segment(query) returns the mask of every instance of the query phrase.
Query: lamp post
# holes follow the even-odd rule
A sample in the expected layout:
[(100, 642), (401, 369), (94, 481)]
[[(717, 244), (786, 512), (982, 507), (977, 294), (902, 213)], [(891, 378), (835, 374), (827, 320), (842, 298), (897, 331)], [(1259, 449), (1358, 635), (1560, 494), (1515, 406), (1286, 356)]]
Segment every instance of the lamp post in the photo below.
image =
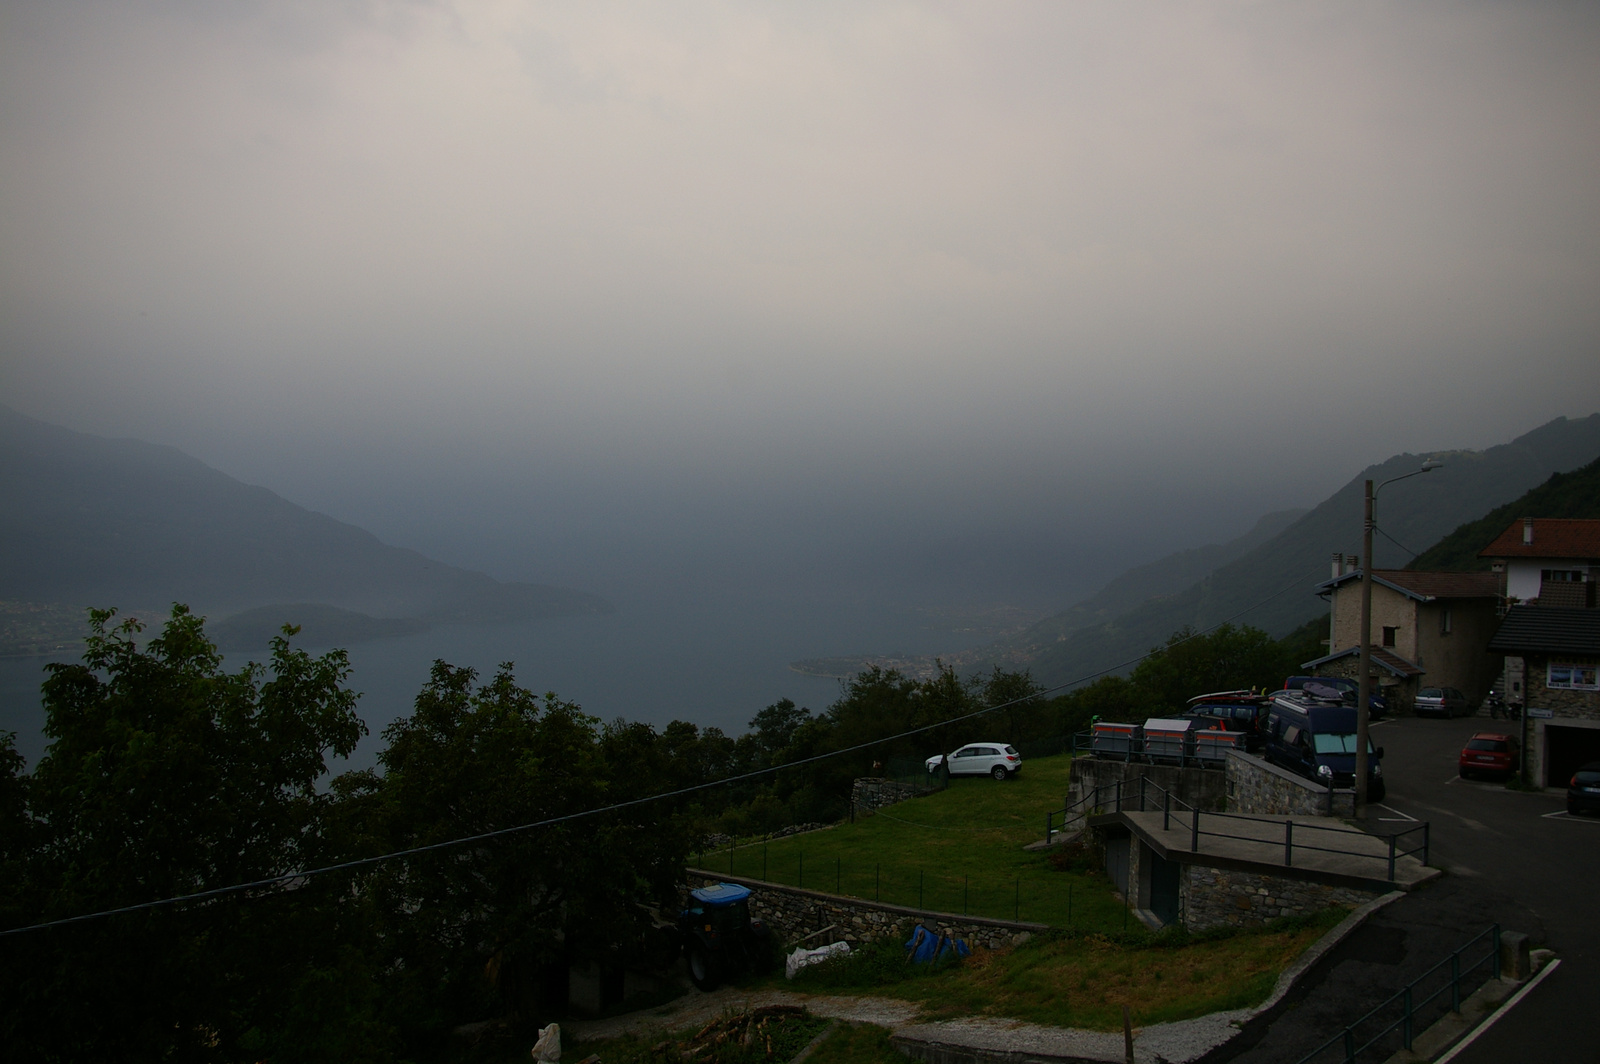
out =
[(1429, 458), (1418, 470), (1381, 482), (1375, 489), (1372, 480), (1365, 480), (1363, 536), (1361, 605), (1355, 779), (1356, 816), (1363, 815), (1367, 804), (1368, 786), (1369, 707), (1371, 695), (1371, 608), (1373, 557), (1372, 535), (1375, 525), (1376, 500), (1379, 490), (1389, 484), (1442, 467), (1443, 463)]

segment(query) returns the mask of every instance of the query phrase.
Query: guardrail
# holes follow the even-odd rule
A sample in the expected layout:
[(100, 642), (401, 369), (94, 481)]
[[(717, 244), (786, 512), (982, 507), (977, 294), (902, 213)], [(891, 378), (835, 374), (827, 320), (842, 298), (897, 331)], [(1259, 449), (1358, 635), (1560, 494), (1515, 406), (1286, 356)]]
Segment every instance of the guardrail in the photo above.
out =
[[(1247, 740), (1232, 740), (1232, 736), (1241, 736), (1245, 733), (1207, 729), (1192, 732), (1180, 742), (1170, 738), (1160, 739), (1155, 753), (1149, 738), (1142, 736), (1119, 737), (1121, 750), (1096, 749), (1093, 732), (1078, 732), (1071, 736), (1070, 749), (1073, 757), (1089, 755), (1099, 760), (1145, 763), (1214, 769), (1224, 769), (1227, 749), (1237, 749), (1242, 752), (1248, 749)], [(1223, 736), (1230, 737), (1228, 742), (1221, 741)], [(1178, 751), (1173, 752), (1174, 743)]]
[[(1346, 1064), (1356, 1064), (1357, 1056), (1398, 1032), (1403, 1049), (1412, 1050), (1419, 1012), (1424, 1013), (1433, 1002), (1449, 991), (1451, 1012), (1461, 1013), (1463, 982), (1486, 963), (1490, 966), (1490, 978), (1499, 979), (1501, 975), (1500, 925), (1496, 923), (1466, 942), (1395, 994), (1343, 1029), (1316, 1049), (1299, 1060), (1296, 1064), (1312, 1064), (1319, 1059), (1327, 1061), (1339, 1060)], [(1417, 989), (1437, 975), (1447, 966), (1450, 974), (1438, 988), (1419, 998)], [(1367, 1041), (1357, 1044), (1357, 1029), (1371, 1022), (1379, 1022), (1385, 1015), (1390, 1016)], [(1485, 939), (1490, 943), (1488, 953), (1462, 968), (1463, 956)], [(1377, 1060), (1387, 1056), (1391, 1050), (1384, 1048), (1377, 1055)], [(1329, 1050), (1338, 1050), (1338, 1055), (1327, 1055)]]
[[(1047, 842), (1056, 833), (1064, 832), (1073, 815), (1085, 820), (1096, 812), (1151, 812), (1158, 808), (1163, 814), (1162, 831), (1170, 831), (1175, 813), (1181, 818), (1187, 813), (1191, 852), (1198, 852), (1202, 836), (1258, 843), (1273, 843), (1259, 833), (1248, 836), (1204, 828), (1204, 820), (1241, 821), (1257, 824), (1282, 824), (1283, 866), (1292, 868), (1295, 849), (1308, 850), (1385, 862), (1387, 882), (1395, 881), (1396, 862), (1403, 857), (1420, 855), (1423, 866), (1429, 864), (1430, 826), (1426, 821), (1392, 834), (1378, 835), (1352, 828), (1299, 823), (1291, 819), (1205, 811), (1173, 796), (1168, 790), (1142, 776), (1134, 787), (1132, 780), (1097, 786), (1077, 801), (1047, 816)], [(1330, 835), (1354, 836), (1387, 841), (1387, 854), (1376, 854), (1334, 845), (1324, 846), (1305, 841), (1305, 832), (1318, 832), (1319, 841)], [(1404, 846), (1400, 840), (1420, 832), (1420, 843)], [(1062, 816), (1062, 828), (1055, 828), (1055, 816)], [(1298, 843), (1295, 837), (1297, 827), (1303, 835)]]

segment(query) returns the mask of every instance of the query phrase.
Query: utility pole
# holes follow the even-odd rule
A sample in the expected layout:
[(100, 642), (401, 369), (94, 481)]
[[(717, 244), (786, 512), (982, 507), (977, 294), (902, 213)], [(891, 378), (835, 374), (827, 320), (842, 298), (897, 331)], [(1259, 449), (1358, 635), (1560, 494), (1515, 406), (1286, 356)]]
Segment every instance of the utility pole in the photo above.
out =
[(1374, 524), (1374, 483), (1369, 478), (1365, 483), (1362, 558), (1361, 610), (1358, 687), (1356, 754), (1354, 776), (1355, 798), (1355, 816), (1364, 817), (1368, 796), (1368, 770), (1369, 712), (1371, 692), (1371, 634), (1372, 562), (1372, 536)]

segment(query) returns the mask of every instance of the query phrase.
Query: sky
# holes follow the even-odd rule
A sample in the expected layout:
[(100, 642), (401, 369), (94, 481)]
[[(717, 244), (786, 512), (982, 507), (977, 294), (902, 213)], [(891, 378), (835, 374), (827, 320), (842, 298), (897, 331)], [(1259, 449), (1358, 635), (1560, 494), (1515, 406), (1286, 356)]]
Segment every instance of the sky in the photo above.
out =
[(0, 8), (0, 402), (80, 430), (171, 444), (249, 482), (454, 563), (618, 595), (640, 585), (1005, 601), (1060, 608), (1132, 563), (1243, 532), (1266, 510), (1313, 505), (1370, 463), (1399, 452), (1492, 446), (1551, 419), (1600, 410), (1600, 9), (1581, 3), (686, 3), (10, 2)]

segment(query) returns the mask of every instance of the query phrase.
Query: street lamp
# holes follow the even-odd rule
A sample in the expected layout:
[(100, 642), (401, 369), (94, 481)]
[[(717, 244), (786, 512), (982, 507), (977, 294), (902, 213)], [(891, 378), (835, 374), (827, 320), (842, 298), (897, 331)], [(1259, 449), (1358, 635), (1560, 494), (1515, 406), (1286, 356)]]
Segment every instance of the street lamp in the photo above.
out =
[(1363, 815), (1367, 803), (1368, 787), (1369, 706), (1371, 695), (1371, 607), (1373, 560), (1372, 534), (1375, 526), (1375, 511), (1378, 492), (1388, 484), (1440, 468), (1444, 463), (1430, 458), (1417, 470), (1382, 482), (1375, 489), (1371, 478), (1365, 481), (1362, 565), (1361, 616), (1360, 637), (1355, 778), (1356, 816)]

